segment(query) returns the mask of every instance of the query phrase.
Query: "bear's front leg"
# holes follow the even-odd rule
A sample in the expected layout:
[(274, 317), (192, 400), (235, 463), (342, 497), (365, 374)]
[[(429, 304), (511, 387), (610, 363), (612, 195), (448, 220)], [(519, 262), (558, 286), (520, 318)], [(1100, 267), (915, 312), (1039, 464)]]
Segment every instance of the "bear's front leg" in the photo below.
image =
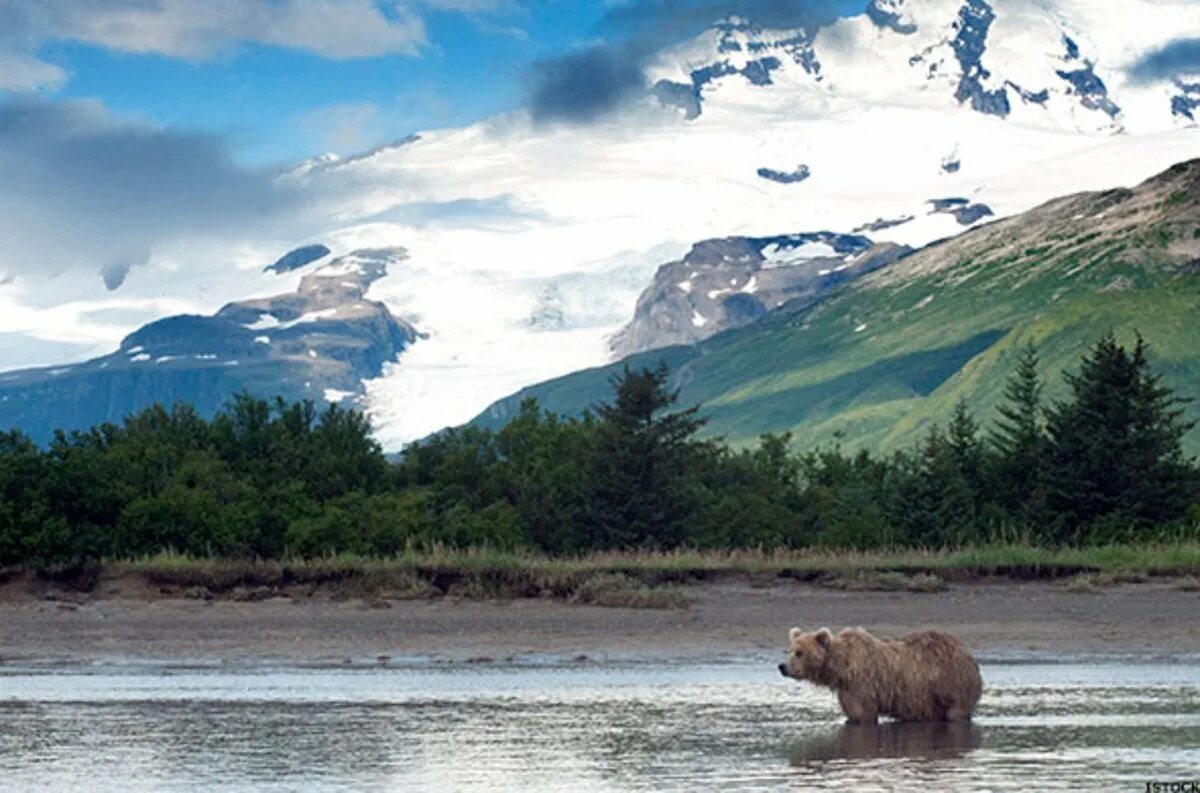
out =
[(849, 722), (854, 723), (873, 724), (877, 723), (878, 713), (874, 702), (863, 697), (854, 695), (846, 691), (839, 691), (838, 696), (841, 707)]

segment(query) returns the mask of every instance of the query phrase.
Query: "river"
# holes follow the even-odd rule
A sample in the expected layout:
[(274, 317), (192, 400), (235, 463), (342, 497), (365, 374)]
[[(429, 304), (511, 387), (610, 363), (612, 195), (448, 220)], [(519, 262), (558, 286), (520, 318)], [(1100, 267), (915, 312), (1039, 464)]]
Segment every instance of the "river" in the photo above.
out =
[(882, 725), (876, 729), (844, 726), (831, 693), (779, 677), (773, 659), (762, 658), (697, 665), (631, 660), (599, 663), (535, 657), (504, 664), (446, 665), (411, 660), (351, 668), (187, 667), (137, 664), (47, 668), (0, 667), (0, 789), (21, 791), (355, 791), (744, 790), (1145, 790), (1147, 781), (1187, 781), (1200, 777), (1200, 664), (1113, 661), (984, 662), (985, 694), (975, 722), (969, 725)]

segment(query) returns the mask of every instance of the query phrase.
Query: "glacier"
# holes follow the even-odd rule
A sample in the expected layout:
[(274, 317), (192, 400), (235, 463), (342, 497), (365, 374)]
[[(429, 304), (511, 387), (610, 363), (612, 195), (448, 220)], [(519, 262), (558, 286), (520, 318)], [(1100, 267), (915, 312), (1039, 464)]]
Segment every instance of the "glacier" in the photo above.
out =
[[(527, 385), (611, 361), (610, 337), (632, 318), (639, 295), (662, 263), (679, 259), (699, 240), (733, 236), (764, 237), (808, 232), (865, 233), (874, 241), (919, 247), (991, 219), (984, 212), (937, 211), (946, 196), (1004, 217), (1067, 193), (1135, 183), (1182, 160), (1200, 156), (1200, 132), (1193, 117), (1194, 77), (1147, 85), (1128, 78), (1128, 66), (1181, 30), (1200, 30), (1200, 2), (1179, 0), (874, 0), (865, 12), (816, 30), (761, 30), (748, 20), (719, 20), (706, 34), (660, 51), (648, 69), (652, 85), (663, 86), (611, 115), (585, 125), (537, 124), (521, 109), (460, 129), (432, 130), (352, 158), (321, 156), (280, 174), (281, 185), (322, 198), (319, 207), (289, 226), (229, 239), (200, 239), (152, 253), (115, 288), (67, 274), (24, 276), (0, 287), (0, 333), (46, 344), (46, 363), (63, 363), (62, 344), (72, 345), (71, 363), (109, 350), (138, 325), (172, 313), (210, 313), (222, 305), (295, 289), (314, 263), (263, 269), (286, 251), (327, 249), (334, 254), (402, 246), (409, 255), (371, 283), (369, 295), (425, 335), (366, 385), (367, 405), (377, 436), (387, 449), (470, 419), (494, 401)], [(800, 163), (806, 178), (765, 179), (761, 170)]]

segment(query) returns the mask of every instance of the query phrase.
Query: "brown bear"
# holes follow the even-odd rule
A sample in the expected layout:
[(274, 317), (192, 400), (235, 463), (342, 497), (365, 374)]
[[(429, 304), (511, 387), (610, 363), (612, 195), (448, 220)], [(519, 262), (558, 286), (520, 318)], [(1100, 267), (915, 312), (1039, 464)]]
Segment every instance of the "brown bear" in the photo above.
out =
[(953, 636), (930, 630), (910, 634), (897, 641), (880, 640), (861, 628), (848, 628), (835, 635), (825, 628), (811, 634), (794, 627), (790, 633), (790, 644), (787, 661), (778, 666), (782, 675), (798, 680), (805, 680), (836, 690), (842, 710), (850, 722), (875, 723), (880, 716), (906, 721), (960, 721), (969, 719), (981, 695), (982, 682), (978, 666), (969, 652)]

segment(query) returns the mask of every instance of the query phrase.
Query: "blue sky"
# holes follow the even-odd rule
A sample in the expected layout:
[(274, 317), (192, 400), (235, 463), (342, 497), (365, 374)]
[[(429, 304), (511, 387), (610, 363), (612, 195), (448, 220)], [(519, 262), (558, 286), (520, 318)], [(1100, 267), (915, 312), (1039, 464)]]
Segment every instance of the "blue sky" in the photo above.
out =
[[(610, 23), (613, 9), (680, 19), (700, 4), (683, 0), (418, 0), (404, 5), (392, 0), (165, 0), (136, 4), (131, 0), (0, 0), (0, 71), (4, 71), (6, 55), (18, 65), (8, 75), (28, 74), (24, 85), (8, 85), (10, 95), (31, 92), (47, 100), (97, 99), (117, 117), (171, 129), (212, 132), (227, 140), (235, 160), (250, 165), (284, 162), (324, 151), (351, 153), (422, 129), (465, 124), (521, 104), (527, 94), (534, 64), (631, 33)], [(746, 6), (766, 5), (772, 10), (811, 5), (813, 0), (751, 0)], [(866, 1), (823, 0), (822, 4), (844, 13), (859, 9)], [(136, 7), (142, 16), (130, 21), (113, 18), (122, 5)], [(739, 10), (740, 3), (704, 3), (703, 9)], [(339, 31), (329, 19), (358, 19)], [(693, 32), (682, 22), (678, 34)]]
[[(45, 58), (66, 68), (73, 75), (53, 96), (101, 98), (112, 111), (163, 125), (205, 129), (231, 136), (235, 151), (248, 161), (292, 159), (327, 150), (357, 150), (425, 128), (463, 125), (519, 104), (522, 97), (522, 74), (531, 61), (552, 56), (587, 39), (604, 10), (595, 3), (555, 2), (559, 13), (532, 13), (490, 18), (452, 12), (434, 12), (425, 16), (429, 44), (419, 55), (387, 54), (372, 57), (332, 58), (296, 49), (249, 43), (205, 59), (177, 58), (156, 54), (132, 54), (74, 42), (58, 43), (43, 48)], [(338, 121), (360, 132), (339, 129)]]

